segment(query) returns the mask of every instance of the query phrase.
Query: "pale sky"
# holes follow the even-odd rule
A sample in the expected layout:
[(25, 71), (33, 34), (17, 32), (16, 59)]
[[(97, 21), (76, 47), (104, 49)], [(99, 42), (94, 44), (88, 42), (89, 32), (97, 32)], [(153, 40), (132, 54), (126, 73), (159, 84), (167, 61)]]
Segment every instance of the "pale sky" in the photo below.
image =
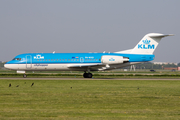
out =
[(114, 52), (133, 48), (142, 38), (145, 34), (152, 33), (175, 34), (175, 36), (163, 38), (159, 45), (154, 53), (156, 55), (154, 62), (180, 62), (180, 57), (179, 53), (180, 49), (180, 0), (104, 0), (0, 0), (0, 61), (8, 61), (15, 57), (16, 55), (24, 53), (50, 53), (54, 51), (57, 53), (67, 53), (104, 52), (102, 51), (110, 52)]

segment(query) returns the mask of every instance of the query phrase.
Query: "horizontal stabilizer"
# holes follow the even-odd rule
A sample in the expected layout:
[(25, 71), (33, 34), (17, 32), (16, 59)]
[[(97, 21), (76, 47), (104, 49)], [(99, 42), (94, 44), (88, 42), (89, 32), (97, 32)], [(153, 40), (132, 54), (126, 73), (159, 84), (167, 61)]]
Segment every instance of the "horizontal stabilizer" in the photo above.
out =
[(159, 34), (160, 35), (156, 34), (154, 35), (150, 35), (148, 36), (152, 38), (156, 38), (160, 37), (161, 38), (169, 36), (174, 36), (174, 34), (163, 35), (162, 33), (161, 35)]

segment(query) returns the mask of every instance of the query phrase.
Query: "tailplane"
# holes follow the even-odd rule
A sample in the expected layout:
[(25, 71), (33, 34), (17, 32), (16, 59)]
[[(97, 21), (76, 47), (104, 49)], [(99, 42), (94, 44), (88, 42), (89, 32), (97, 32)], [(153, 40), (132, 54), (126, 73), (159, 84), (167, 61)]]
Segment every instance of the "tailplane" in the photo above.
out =
[(171, 34), (167, 35), (156, 33), (150, 33), (146, 35), (145, 35), (137, 45), (132, 49), (124, 51), (116, 52), (117, 53), (122, 53), (137, 54), (153, 54), (153, 53), (157, 47), (160, 41), (163, 37), (172, 36), (174, 35)]

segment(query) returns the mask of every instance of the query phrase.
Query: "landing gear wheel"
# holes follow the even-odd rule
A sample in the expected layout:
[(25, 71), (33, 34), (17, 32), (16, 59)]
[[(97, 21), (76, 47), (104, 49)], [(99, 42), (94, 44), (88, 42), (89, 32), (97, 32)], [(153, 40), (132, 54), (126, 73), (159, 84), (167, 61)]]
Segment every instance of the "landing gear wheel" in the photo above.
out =
[(87, 78), (87, 73), (84, 73), (83, 76), (85, 78)]
[(25, 78), (28, 76), (25, 74), (22, 76)]
[(87, 76), (88, 78), (92, 78), (92, 73), (88, 73)]
[(92, 73), (84, 73), (83, 76), (85, 78), (92, 78), (93, 74), (92, 76)]

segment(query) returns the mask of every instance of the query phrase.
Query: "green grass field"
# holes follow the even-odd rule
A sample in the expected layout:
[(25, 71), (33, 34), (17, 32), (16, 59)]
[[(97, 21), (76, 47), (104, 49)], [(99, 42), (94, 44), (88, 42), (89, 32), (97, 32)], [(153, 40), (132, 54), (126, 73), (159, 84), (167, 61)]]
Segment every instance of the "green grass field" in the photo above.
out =
[[(0, 80), (0, 120), (5, 120), (9, 119), (16, 120), (43, 120), (47, 119), (54, 120), (54, 119), (59, 120), (63, 119), (66, 120), (72, 119), (89, 120), (121, 120), (119, 119), (136, 120), (144, 119), (151, 120), (180, 120), (180, 81), (176, 80), (111, 80), (37, 80)], [(31, 87), (32, 82), (35, 84)], [(10, 82), (12, 86), (9, 87)], [(19, 87), (15, 86), (19, 85)]]
[[(92, 72), (93, 76), (93, 78), (180, 78), (180, 72), (178, 71), (174, 72), (166, 71), (161, 71), (151, 72), (148, 70), (144, 71), (100, 71)], [(45, 78), (43, 77), (52, 78), (66, 78), (64, 77), (73, 78), (83, 78), (83, 73), (85, 72), (79, 71), (81, 72), (76, 71), (70, 72), (72, 71), (35, 71), (34, 73), (31, 71), (27, 71), (27, 73), (26, 73), (28, 78)], [(22, 78), (23, 76), (23, 74), (17, 74), (16, 71), (10, 70), (0, 70), (0, 77), (3, 78), (12, 78), (10, 77)]]

